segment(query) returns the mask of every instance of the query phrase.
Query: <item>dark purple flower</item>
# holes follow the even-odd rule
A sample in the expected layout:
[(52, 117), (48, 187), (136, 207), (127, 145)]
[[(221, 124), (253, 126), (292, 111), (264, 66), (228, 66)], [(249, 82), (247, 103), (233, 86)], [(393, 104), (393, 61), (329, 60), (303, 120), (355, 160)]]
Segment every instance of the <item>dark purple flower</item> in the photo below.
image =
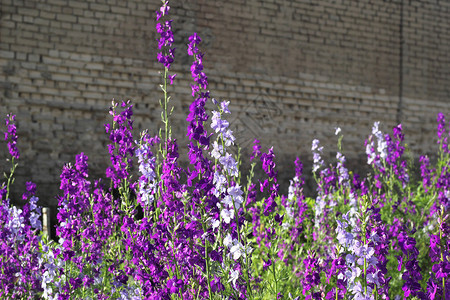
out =
[(446, 122), (445, 117), (443, 113), (439, 113), (437, 117), (438, 129), (437, 127), (438, 144), (441, 144), (441, 148), (444, 153), (450, 153), (448, 137), (449, 139), (449, 137), (447, 133), (446, 126)]
[(132, 167), (132, 158), (134, 155), (135, 147), (132, 133), (133, 127), (133, 121), (130, 119), (133, 113), (130, 101), (121, 103), (122, 112), (118, 112), (118, 103), (113, 102), (112, 107), (110, 109), (110, 113), (113, 117), (114, 124), (112, 128), (109, 124), (105, 125), (106, 134), (109, 134), (109, 138), (111, 142), (108, 146), (112, 167), (108, 167), (106, 171), (106, 176), (112, 180), (114, 188), (118, 188), (121, 182), (130, 175), (130, 170)]
[(17, 147), (17, 142), (18, 138), (17, 133), (17, 128), (15, 122), (15, 115), (9, 114), (8, 114), (6, 120), (5, 118), (5, 122), (7, 127), (7, 131), (5, 132), (5, 136), (4, 140), (9, 142), (8, 143), (8, 147), (10, 155), (15, 159), (19, 159), (20, 155), (19, 151)]
[[(167, 16), (170, 9), (169, 2), (168, 0), (164, 0), (162, 5), (156, 13), (158, 23), (156, 24), (156, 28), (157, 32), (160, 36), (158, 39), (158, 48), (162, 51), (157, 54), (157, 61), (163, 64), (166, 70), (165, 75), (170, 68), (174, 60), (175, 48), (173, 48), (174, 37), (172, 29), (172, 24), (173, 20), (166, 20), (160, 21), (163, 16)], [(168, 83), (173, 84), (176, 74), (168, 76), (170, 82)]]

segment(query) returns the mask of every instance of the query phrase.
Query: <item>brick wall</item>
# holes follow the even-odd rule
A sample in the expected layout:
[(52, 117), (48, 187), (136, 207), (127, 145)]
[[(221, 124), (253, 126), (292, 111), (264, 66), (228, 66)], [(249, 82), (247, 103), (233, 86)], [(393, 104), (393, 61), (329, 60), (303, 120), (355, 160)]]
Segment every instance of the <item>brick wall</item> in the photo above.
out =
[[(319, 138), (330, 154), (335, 150), (334, 126), (340, 126), (344, 134), (344, 152), (354, 166), (365, 163), (363, 143), (374, 121), (381, 121), (386, 132), (400, 120), (406, 129), (408, 143), (415, 155), (435, 152), (435, 117), (438, 112), (450, 113), (450, 6), (447, 1), (365, 0), (361, 1), (275, 0), (172, 1), (172, 13), (177, 53), (173, 70), (179, 74), (171, 93), (175, 107), (173, 126), (183, 152), (186, 142), (184, 121), (190, 101), (190, 60), (185, 51), (188, 36), (197, 31), (204, 41), (206, 71), (213, 97), (231, 100), (231, 118), (239, 143), (248, 150), (254, 137), (260, 137), (265, 148), (274, 145), (283, 179), (291, 177), (293, 170), (289, 167), (298, 154), (306, 164), (311, 158), (310, 149), (312, 139)], [(89, 156), (93, 177), (101, 176), (108, 161), (103, 123), (108, 122), (107, 110), (112, 99), (130, 99), (135, 103), (136, 131), (148, 128), (154, 133), (160, 124), (160, 66), (155, 62), (156, 44), (154, 13), (161, 1), (137, 0), (124, 1), (106, 0), (72, 1), (58, 0), (2, 0), (0, 14), (0, 116), (10, 112), (17, 114), (22, 155), (16, 187), (16, 194), (23, 189), (25, 179), (38, 183), (38, 193), (44, 205), (55, 205), (60, 170), (65, 162), (73, 161), (76, 154), (84, 152)], [(6, 145), (1, 141), (0, 166), (5, 171)]]

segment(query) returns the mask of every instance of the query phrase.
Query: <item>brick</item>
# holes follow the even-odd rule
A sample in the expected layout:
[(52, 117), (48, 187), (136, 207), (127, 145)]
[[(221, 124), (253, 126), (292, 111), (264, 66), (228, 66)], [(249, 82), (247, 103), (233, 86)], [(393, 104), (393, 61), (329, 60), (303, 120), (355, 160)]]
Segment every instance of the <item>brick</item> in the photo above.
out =
[(46, 56), (42, 57), (43, 62), (46, 64), (55, 64), (60, 65), (62, 61), (61, 59), (50, 57), (44, 57)]
[(130, 13), (130, 9), (125, 7), (111, 6), (111, 12), (117, 14), (121, 14), (128, 15)]
[(56, 81), (70, 81), (71, 79), (71, 75), (65, 74), (54, 74), (53, 76), (52, 74), (52, 79)]
[(26, 16), (33, 16), (35, 17), (39, 15), (39, 10), (35, 9), (27, 8), (23, 7), (19, 7), (18, 10), (18, 14)]
[(13, 51), (6, 51), (0, 50), (0, 58), (12, 59), (16, 56), (15, 55)]
[(101, 11), (108, 12), (110, 9), (108, 5), (102, 4), (93, 3), (89, 3), (89, 6), (91, 10), (97, 11)]
[(103, 64), (95, 63), (87, 63), (85, 66), (86, 69), (99, 70), (103, 70), (104, 67)]
[(56, 14), (55, 13), (41, 10), (40, 12), (39, 10), (39, 17), (45, 19), (49, 19), (51, 20), (56, 18)]
[(60, 21), (73, 23), (77, 22), (77, 16), (66, 14), (57, 14), (56, 17), (56, 19)]
[(86, 14), (85, 12), (85, 17), (78, 17), (78, 22), (87, 25), (85, 24), (90, 25), (97, 25), (99, 24), (99, 20), (92, 18), (88, 18), (87, 19)]
[(80, 9), (87, 9), (89, 5), (88, 2), (82, 1), (70, 1), (68, 4), (69, 7)]

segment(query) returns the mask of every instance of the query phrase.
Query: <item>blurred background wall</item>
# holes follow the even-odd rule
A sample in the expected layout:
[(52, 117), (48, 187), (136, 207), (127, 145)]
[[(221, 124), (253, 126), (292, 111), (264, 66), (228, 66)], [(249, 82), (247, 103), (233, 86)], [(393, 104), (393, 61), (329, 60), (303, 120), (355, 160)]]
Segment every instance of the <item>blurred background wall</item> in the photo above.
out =
[[(243, 149), (243, 160), (247, 161), (254, 137), (261, 139), (264, 151), (273, 144), (284, 189), (293, 173), (293, 161), (298, 155), (307, 166), (311, 164), (311, 141), (317, 137), (325, 147), (325, 157), (335, 156), (337, 138), (333, 135), (336, 127), (342, 127), (344, 152), (351, 168), (361, 169), (366, 163), (364, 141), (370, 133), (373, 121), (380, 121), (384, 132), (390, 132), (393, 126), (402, 123), (405, 130), (407, 144), (414, 156), (436, 153), (435, 120), (438, 112), (450, 114), (450, 2), (435, 0), (412, 1), (400, 0), (323, 1), (318, 0), (187, 0), (171, 2), (176, 55), (173, 71), (178, 74), (170, 92), (174, 109), (173, 130), (182, 152), (186, 152), (185, 120), (190, 102), (190, 58), (186, 53), (189, 34), (196, 32), (204, 39), (201, 48), (206, 54), (204, 59), (211, 95), (218, 99), (231, 101), (229, 120)], [(59, 174), (64, 163), (74, 161), (76, 153), (88, 154), (92, 178), (102, 177), (109, 161), (103, 124), (110, 121), (108, 109), (112, 100), (131, 100), (134, 104), (136, 136), (139, 130), (147, 128), (155, 135), (160, 125), (160, 65), (156, 61), (155, 12), (162, 3), (157, 0), (0, 0), (0, 115), (5, 116), (9, 111), (17, 115), (21, 156), (14, 192), (17, 198), (24, 189), (25, 181), (31, 180), (38, 184), (38, 195), (43, 205), (55, 206), (59, 185)], [(8, 171), (6, 143), (0, 143), (0, 168)]]

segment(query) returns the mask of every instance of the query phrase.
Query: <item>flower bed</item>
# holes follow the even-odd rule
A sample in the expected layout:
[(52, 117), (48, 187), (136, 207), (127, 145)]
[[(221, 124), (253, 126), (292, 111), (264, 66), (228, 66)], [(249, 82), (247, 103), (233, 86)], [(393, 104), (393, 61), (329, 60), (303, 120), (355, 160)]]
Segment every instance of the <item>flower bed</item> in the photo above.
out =
[[(157, 14), (160, 52), (156, 57), (162, 65), (162, 127), (155, 136), (144, 130), (137, 139), (132, 135), (132, 103), (113, 103), (110, 112), (113, 123), (105, 125), (111, 162), (105, 173), (108, 180), (94, 180), (89, 177), (87, 156), (82, 153), (76, 156), (74, 164), (68, 164), (62, 169), (56, 228), (57, 243), (41, 233), (41, 209), (35, 196), (36, 185), (28, 182), (23, 197), (27, 202), (21, 209), (10, 205), (9, 192), (20, 157), (14, 115), (7, 115), (5, 137), (11, 157), (11, 169), (0, 189), (0, 268), (1, 298), (17, 299), (295, 299), (444, 299), (450, 295), (448, 276), (450, 272), (449, 233), (448, 217), (450, 192), (450, 150), (448, 144), (450, 128), (442, 114), (438, 115), (439, 158), (433, 167), (426, 156), (420, 158), (421, 180), (410, 178), (411, 165), (405, 158), (404, 136), (401, 125), (396, 126), (391, 134), (382, 133), (377, 122), (366, 142), (367, 162), (374, 170), (366, 179), (349, 171), (341, 146), (343, 134), (337, 127), (336, 163), (327, 166), (321, 157), (323, 149), (317, 139), (311, 144), (314, 160), (313, 174), (317, 184), (317, 198), (308, 198), (303, 193), (302, 162), (295, 160), (295, 177), (291, 180), (288, 195), (280, 195), (274, 149), (263, 152), (257, 139), (254, 144), (249, 177), (241, 178), (240, 158), (230, 154), (235, 140), (226, 117), (230, 113), (228, 101), (218, 101), (210, 96), (200, 48), (201, 38), (195, 33), (189, 37), (188, 52), (193, 61), (191, 67), (193, 100), (187, 116), (188, 155), (189, 167), (180, 167), (177, 143), (171, 132), (170, 86), (177, 81), (169, 69), (174, 60), (172, 21), (167, 19), (170, 7), (165, 0)], [(266, 177), (254, 178), (254, 168), (262, 168)], [(211, 101), (217, 108), (208, 112), (204, 105)], [(133, 177), (133, 170), (139, 170), (139, 178)]]

